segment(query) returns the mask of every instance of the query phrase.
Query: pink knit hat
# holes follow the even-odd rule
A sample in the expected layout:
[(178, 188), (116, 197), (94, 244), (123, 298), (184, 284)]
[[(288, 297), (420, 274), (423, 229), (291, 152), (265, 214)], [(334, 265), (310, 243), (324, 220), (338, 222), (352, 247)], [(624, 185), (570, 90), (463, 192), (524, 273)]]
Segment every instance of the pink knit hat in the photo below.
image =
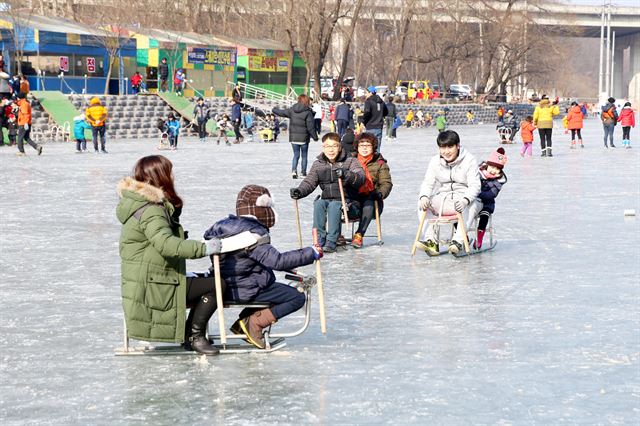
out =
[(507, 163), (507, 157), (504, 148), (500, 147), (490, 154), (489, 159), (485, 162), (489, 165), (499, 168), (501, 171)]

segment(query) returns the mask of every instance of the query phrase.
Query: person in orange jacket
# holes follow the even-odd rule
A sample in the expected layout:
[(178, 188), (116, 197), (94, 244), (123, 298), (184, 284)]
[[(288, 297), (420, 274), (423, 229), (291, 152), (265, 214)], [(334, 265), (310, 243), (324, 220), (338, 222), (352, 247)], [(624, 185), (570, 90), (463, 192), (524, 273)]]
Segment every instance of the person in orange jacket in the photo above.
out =
[(631, 106), (631, 102), (626, 102), (623, 107), (618, 117), (617, 121), (621, 123), (623, 132), (623, 146), (626, 148), (631, 148), (630, 142), (630, 131), (631, 127), (635, 127), (635, 114)]
[(581, 129), (583, 128), (583, 122), (584, 116), (581, 108), (577, 102), (573, 101), (566, 117), (567, 117), (568, 126), (567, 127), (571, 132), (571, 149), (576, 149), (576, 135), (582, 149), (584, 147), (581, 133)]
[(30, 103), (26, 98), (26, 93), (20, 92), (18, 95), (18, 100), (17, 104), (19, 108), (18, 119), (18, 133), (17, 137), (18, 155), (22, 156), (26, 155), (24, 149), (24, 145), (23, 141), (25, 141), (38, 152), (40, 156), (42, 152), (42, 147), (34, 142), (30, 137), (32, 121), (32, 108)]
[(521, 136), (523, 144), (521, 151), (521, 157), (525, 157), (525, 152), (530, 158), (532, 155), (532, 145), (534, 137), (533, 133), (536, 128), (533, 122), (533, 116), (527, 116), (520, 126)]
[(94, 152), (98, 154), (98, 136), (100, 137), (101, 145), (101, 151), (106, 154), (107, 152), (105, 148), (106, 140), (106, 130), (107, 110), (101, 103), (99, 97), (93, 97), (90, 101), (90, 106), (86, 109), (85, 115), (92, 128), (92, 136), (94, 148)]

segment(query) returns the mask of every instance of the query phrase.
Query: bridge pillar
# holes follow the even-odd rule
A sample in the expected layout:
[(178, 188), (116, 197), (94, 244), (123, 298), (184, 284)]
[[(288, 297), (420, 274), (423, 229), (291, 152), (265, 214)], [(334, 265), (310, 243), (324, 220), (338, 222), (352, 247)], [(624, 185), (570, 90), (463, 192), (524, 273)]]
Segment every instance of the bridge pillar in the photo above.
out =
[(612, 94), (615, 98), (626, 99), (635, 105), (640, 104), (640, 32), (622, 37), (616, 37), (616, 47), (614, 55), (614, 82)]

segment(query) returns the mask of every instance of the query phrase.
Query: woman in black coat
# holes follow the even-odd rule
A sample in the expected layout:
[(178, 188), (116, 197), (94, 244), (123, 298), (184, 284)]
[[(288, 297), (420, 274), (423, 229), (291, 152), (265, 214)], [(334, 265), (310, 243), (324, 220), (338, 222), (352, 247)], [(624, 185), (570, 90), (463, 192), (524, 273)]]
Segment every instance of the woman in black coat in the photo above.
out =
[(297, 171), (298, 162), (301, 156), (301, 172), (302, 176), (306, 176), (307, 165), (308, 161), (308, 145), (311, 139), (318, 140), (318, 135), (315, 128), (314, 117), (314, 113), (310, 106), (310, 99), (307, 95), (303, 94), (298, 97), (298, 102), (290, 108), (287, 109), (273, 108), (272, 112), (276, 115), (283, 117), (289, 118), (289, 141), (292, 145), (293, 150), (292, 171), (292, 178), (297, 179), (298, 176)]

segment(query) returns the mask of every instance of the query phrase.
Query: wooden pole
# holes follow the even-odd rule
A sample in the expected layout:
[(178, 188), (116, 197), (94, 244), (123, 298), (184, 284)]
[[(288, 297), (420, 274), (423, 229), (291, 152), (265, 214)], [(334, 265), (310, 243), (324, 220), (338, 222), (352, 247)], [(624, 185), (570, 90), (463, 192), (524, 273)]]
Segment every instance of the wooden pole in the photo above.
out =
[(377, 227), (377, 232), (378, 242), (382, 244), (381, 228), (380, 217), (378, 204), (378, 200), (374, 200), (375, 214), (376, 223)]
[(222, 289), (222, 282), (220, 268), (220, 262), (219, 255), (213, 255), (214, 265), (214, 273), (215, 283), (216, 299), (218, 315), (219, 326), (221, 342), (224, 348), (227, 342), (226, 335), (224, 317), (224, 309)]
[(294, 206), (296, 218), (297, 232), (299, 247), (299, 249), (303, 247), (301, 226), (299, 210), (298, 199), (294, 200)]
[(349, 221), (348, 216), (348, 211), (346, 205), (346, 201), (342, 178), (338, 178), (339, 190), (340, 190), (341, 200), (344, 218), (344, 223), (347, 228), (346, 232), (348, 232), (348, 225)]
[(423, 227), (427, 216), (427, 212), (426, 210), (422, 212), (418, 229), (413, 244), (411, 252), (411, 255), (414, 256), (416, 251), (418, 241), (422, 232)]
[[(316, 273), (316, 277), (318, 289), (318, 296), (320, 316), (321, 328), (321, 332), (326, 335), (326, 323), (324, 301), (324, 296), (322, 274), (320, 260), (315, 260)], [(314, 245), (318, 245), (318, 237), (317, 228), (312, 228), (313, 241)]]
[(463, 239), (465, 251), (468, 255), (470, 252), (470, 248), (465, 224), (463, 218), (462, 213), (458, 212), (457, 211), (458, 225), (463, 235)]

